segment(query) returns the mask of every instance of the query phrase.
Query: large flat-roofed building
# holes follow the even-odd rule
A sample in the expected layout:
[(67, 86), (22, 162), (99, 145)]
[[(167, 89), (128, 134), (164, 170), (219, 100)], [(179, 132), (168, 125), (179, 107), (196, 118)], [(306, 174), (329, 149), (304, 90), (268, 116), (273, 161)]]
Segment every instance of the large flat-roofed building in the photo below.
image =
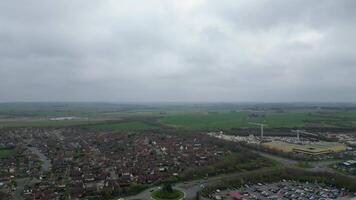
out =
[(320, 142), (308, 144), (296, 144), (279, 141), (271, 141), (273, 142), (263, 143), (262, 146), (269, 149), (280, 151), (288, 153), (302, 153), (308, 155), (313, 155), (313, 156), (331, 153), (341, 152), (346, 151), (347, 146), (345, 144), (334, 142)]
[(349, 161), (345, 161), (338, 163), (339, 168), (340, 167), (351, 168), (356, 168), (356, 160), (347, 160)]

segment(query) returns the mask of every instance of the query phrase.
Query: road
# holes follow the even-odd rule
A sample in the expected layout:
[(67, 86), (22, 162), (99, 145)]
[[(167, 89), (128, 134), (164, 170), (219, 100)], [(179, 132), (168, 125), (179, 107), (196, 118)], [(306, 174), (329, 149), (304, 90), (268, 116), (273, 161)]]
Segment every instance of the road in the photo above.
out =
[(258, 151), (256, 150), (249, 150), (251, 151), (257, 154), (258, 154), (263, 157), (268, 158), (272, 160), (276, 161), (286, 166), (292, 166), (297, 164), (298, 162), (298, 161), (282, 157), (272, 154)]
[[(179, 183), (174, 186), (175, 189), (178, 189), (185, 193), (187, 200), (195, 199), (197, 192), (201, 190), (201, 185), (208, 185), (216, 183), (223, 180), (223, 179), (241, 175), (244, 174), (254, 172), (253, 170), (248, 172), (239, 172), (230, 174), (226, 174), (208, 178), (209, 179), (189, 181), (184, 183)], [(258, 154), (262, 156), (278, 162), (287, 167), (296, 167), (296, 164), (298, 164), (298, 161), (286, 158), (263, 152), (253, 150), (253, 152)], [(316, 161), (309, 163), (314, 167), (309, 169), (304, 170), (317, 171), (323, 171), (335, 173), (341, 174), (327, 167), (331, 164), (338, 162), (339, 161)], [(154, 187), (146, 190), (136, 195), (125, 198), (125, 200), (151, 200), (151, 192), (160, 188)], [(259, 169), (254, 171), (260, 171)], [(349, 176), (355, 178), (355, 176)]]
[[(179, 183), (172, 188), (177, 189), (185, 193), (185, 199), (194, 199), (196, 195), (196, 192), (200, 190), (201, 189), (200, 184), (203, 184), (199, 182), (201, 181), (192, 181), (184, 183)], [(156, 186), (148, 189), (136, 195), (125, 198), (125, 200), (151, 200), (151, 191), (154, 191), (159, 189), (160, 188)]]
[[(251, 171), (243, 172), (239, 172), (227, 174), (224, 174), (212, 177), (205, 179), (196, 180), (179, 183), (174, 186), (174, 189), (177, 189), (185, 193), (185, 199), (189, 200), (194, 199), (195, 199), (197, 192), (201, 190), (202, 189), (201, 185), (205, 186), (214, 184), (224, 180), (228, 178), (232, 178), (250, 173), (253, 173), (257, 171), (265, 170), (267, 171), (272, 169), (260, 169)], [(150, 200), (151, 192), (152, 191), (159, 189), (160, 188), (156, 186), (148, 189), (136, 195), (124, 198), (126, 199), (124, 200)]]
[[(32, 153), (37, 155), (41, 161), (42, 164), (41, 169), (41, 170), (43, 173), (49, 171), (51, 167), (51, 162), (47, 157), (47, 156), (42, 153), (38, 148), (34, 147), (27, 146), (27, 147)], [(15, 180), (17, 184), (16, 190), (12, 192), (12, 199), (15, 200), (23, 200), (22, 192), (23, 192), (25, 185), (27, 185), (30, 180), (30, 178), (18, 178)]]
[(12, 192), (12, 199), (15, 200), (22, 200), (24, 199), (22, 195), (22, 190), (23, 192), (25, 185), (31, 180), (28, 178), (19, 178), (17, 179), (16, 180), (17, 186), (15, 191)]
[(41, 168), (42, 172), (46, 172), (50, 170), (51, 166), (51, 162), (47, 157), (47, 156), (42, 153), (38, 148), (34, 147), (28, 147), (30, 146), (26, 147), (34, 154), (36, 154), (39, 158), (41, 160), (42, 164)]

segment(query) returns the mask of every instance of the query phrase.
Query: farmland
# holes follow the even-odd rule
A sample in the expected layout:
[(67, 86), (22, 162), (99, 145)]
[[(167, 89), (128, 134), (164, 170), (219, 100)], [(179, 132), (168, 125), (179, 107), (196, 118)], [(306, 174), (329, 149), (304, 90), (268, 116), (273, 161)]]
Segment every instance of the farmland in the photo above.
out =
[[(176, 105), (156, 104), (139, 105), (113, 104), (82, 104), (74, 103), (32, 104), (0, 104), (0, 127), (50, 127), (81, 126), (102, 129), (127, 130), (138, 130), (168, 127), (182, 129), (220, 129), (243, 128), (259, 128), (255, 125), (250, 124), (250, 122), (266, 123), (266, 128), (350, 128), (356, 128), (356, 107), (351, 107), (348, 105), (327, 105), (330, 107), (316, 107), (311, 105), (277, 104), (250, 105), (232, 104), (204, 104), (200, 105), (192, 104), (180, 104)], [(62, 117), (71, 117), (71, 116), (79, 118), (75, 120), (50, 120), (51, 118)]]
[(169, 115), (162, 118), (160, 122), (164, 124), (182, 128), (195, 129), (224, 128), (250, 128), (257, 127), (248, 122), (255, 122), (267, 124), (268, 128), (282, 128), (305, 127), (328, 127), (347, 128), (356, 127), (355, 120), (356, 122), (356, 115), (352, 112), (339, 112), (332, 116), (323, 114), (304, 112), (287, 112), (283, 113), (267, 112), (262, 115), (251, 116), (246, 112), (200, 112), (195, 113), (188, 113)]
[(141, 130), (158, 128), (158, 127), (153, 125), (142, 122), (134, 121), (130, 122), (126, 122), (108, 123), (100, 124), (92, 126), (92, 127), (96, 129), (109, 130)]
[(12, 121), (6, 120), (7, 121), (3, 120), (5, 121), (0, 121), (0, 127), (4, 128), (13, 127), (18, 127), (16, 128), (25, 127), (61, 127), (70, 126), (81, 125), (85, 125), (89, 123), (97, 123), (95, 122), (89, 122), (85, 120), (65, 120), (61, 121), (41, 120), (10, 120)]

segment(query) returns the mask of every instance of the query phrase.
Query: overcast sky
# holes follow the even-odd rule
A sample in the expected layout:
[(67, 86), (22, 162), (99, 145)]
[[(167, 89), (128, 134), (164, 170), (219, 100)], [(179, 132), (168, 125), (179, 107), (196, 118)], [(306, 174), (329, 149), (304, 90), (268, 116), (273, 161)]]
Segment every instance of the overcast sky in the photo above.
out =
[(30, 1), (14, 0), (2, 0), (0, 6), (0, 101), (109, 101), (113, 102), (144, 101), (225, 101), (230, 102), (253, 101), (275, 102), (288, 101), (337, 101), (356, 102), (356, 0), (126, 0), (34, 0)]

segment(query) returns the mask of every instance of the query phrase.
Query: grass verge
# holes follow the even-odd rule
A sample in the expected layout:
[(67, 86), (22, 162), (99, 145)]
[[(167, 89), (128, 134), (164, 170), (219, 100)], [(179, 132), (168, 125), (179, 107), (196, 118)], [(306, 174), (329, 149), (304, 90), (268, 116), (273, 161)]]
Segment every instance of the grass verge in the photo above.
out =
[(157, 191), (152, 192), (151, 197), (155, 200), (176, 200), (183, 199), (184, 195), (184, 193), (178, 190), (173, 190), (173, 192), (169, 192), (161, 190), (157, 190)]

